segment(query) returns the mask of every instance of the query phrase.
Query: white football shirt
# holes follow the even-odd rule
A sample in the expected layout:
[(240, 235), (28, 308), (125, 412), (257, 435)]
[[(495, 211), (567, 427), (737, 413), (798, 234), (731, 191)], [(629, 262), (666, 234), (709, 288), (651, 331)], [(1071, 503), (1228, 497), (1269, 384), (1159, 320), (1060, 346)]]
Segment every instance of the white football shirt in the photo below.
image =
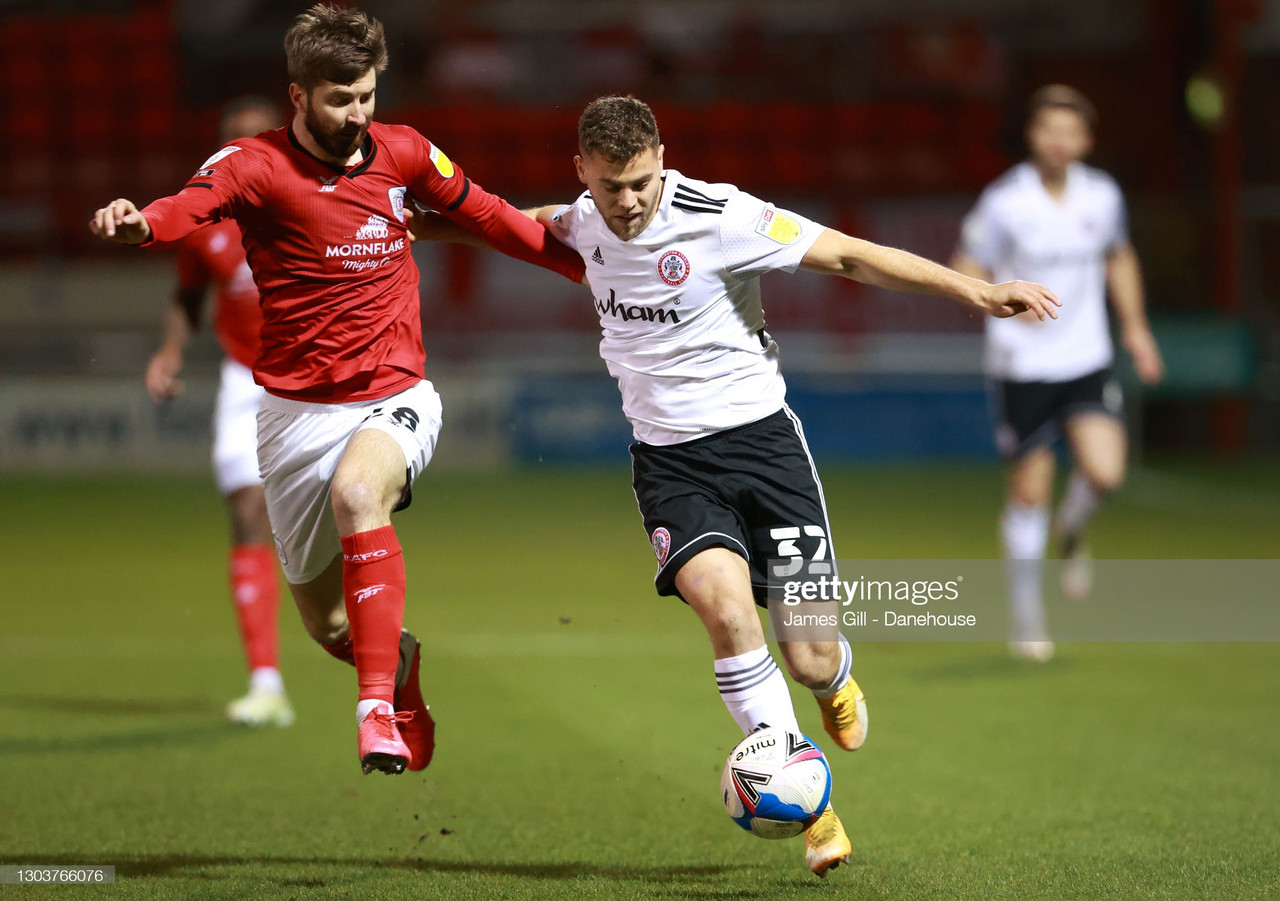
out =
[(601, 354), (621, 390), (623, 409), (639, 442), (669, 446), (757, 420), (782, 409), (785, 393), (777, 346), (766, 332), (758, 277), (770, 270), (794, 271), (824, 227), (759, 199), (730, 185), (701, 182), (668, 168), (655, 216), (641, 234), (625, 243), (610, 231), (588, 192), (554, 214), (552, 233), (582, 256), (602, 327)]
[(1108, 366), (1114, 357), (1106, 309), (1106, 259), (1110, 251), (1128, 241), (1124, 199), (1114, 180), (1104, 172), (1077, 162), (1069, 168), (1063, 197), (1057, 201), (1046, 190), (1035, 167), (1023, 161), (988, 186), (963, 224), (961, 249), (990, 271), (995, 282), (1018, 279), (1045, 284), (1063, 303), (1056, 320), (1039, 321), (1029, 313), (1006, 319), (986, 318), (985, 372), (992, 377), (1017, 381), (1068, 381)]

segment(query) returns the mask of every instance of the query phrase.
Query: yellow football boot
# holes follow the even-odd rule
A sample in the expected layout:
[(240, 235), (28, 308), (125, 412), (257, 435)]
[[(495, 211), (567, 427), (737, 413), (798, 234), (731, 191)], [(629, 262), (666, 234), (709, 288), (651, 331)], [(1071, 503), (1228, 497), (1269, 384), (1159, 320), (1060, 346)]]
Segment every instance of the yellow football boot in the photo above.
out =
[(831, 806), (828, 806), (819, 818), (805, 831), (806, 853), (806, 863), (810, 870), (820, 877), (825, 877), (827, 871), (851, 860), (851, 844), (839, 819)]
[(830, 698), (815, 698), (822, 712), (823, 724), (826, 731), (840, 748), (850, 751), (859, 749), (867, 738), (868, 716), (865, 699), (862, 691), (851, 677), (843, 688)]

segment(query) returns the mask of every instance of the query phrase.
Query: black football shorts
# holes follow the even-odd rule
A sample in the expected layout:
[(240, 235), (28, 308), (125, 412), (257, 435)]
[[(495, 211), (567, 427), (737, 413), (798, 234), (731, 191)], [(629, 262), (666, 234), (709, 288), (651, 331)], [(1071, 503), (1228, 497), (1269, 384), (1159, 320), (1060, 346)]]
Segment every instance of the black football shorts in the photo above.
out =
[[(676, 572), (696, 554), (711, 547), (724, 547), (741, 555), (748, 562), (756, 602), (763, 607), (771, 574), (776, 582), (802, 561), (830, 561), (834, 573), (834, 559), (824, 495), (797, 416), (786, 406), (761, 420), (676, 445), (658, 446), (639, 443), (631, 445), (634, 493), (659, 566), (654, 581), (659, 595), (680, 595), (675, 585)], [(768, 573), (771, 563), (782, 572)]]
[(997, 448), (1004, 460), (1016, 460), (1037, 447), (1053, 445), (1063, 436), (1063, 423), (1075, 415), (1088, 412), (1097, 412), (1120, 418), (1123, 413), (1123, 394), (1119, 383), (1109, 369), (1102, 369), (1069, 381), (1016, 381), (992, 380), (989, 389)]

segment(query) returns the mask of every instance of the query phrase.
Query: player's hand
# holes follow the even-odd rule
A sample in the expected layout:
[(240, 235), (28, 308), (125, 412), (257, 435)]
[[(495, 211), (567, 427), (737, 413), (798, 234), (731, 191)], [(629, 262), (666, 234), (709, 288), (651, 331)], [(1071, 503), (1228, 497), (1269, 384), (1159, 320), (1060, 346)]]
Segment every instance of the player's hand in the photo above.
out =
[(147, 369), (145, 381), (148, 392), (152, 399), (158, 403), (164, 400), (181, 394), (185, 389), (184, 383), (176, 377), (182, 371), (183, 360), (181, 351), (173, 348), (163, 347), (152, 356)]
[(983, 293), (981, 305), (985, 312), (997, 318), (1006, 318), (1030, 311), (1034, 313), (1038, 319), (1043, 321), (1047, 316), (1052, 319), (1057, 319), (1056, 307), (1061, 306), (1061, 302), (1050, 290), (1039, 284), (1022, 281), (1010, 281), (993, 285)]
[(418, 208), (407, 218), (406, 223), (413, 241), (427, 241), (461, 243), (480, 246), (481, 242), (463, 228), (437, 212)]
[(139, 244), (151, 237), (151, 229), (145, 218), (132, 202), (126, 199), (118, 199), (96, 211), (89, 223), (89, 228), (94, 235), (109, 241), (125, 244)]
[(1153, 385), (1162, 380), (1165, 369), (1161, 354), (1152, 334), (1149, 329), (1126, 331), (1122, 338), (1125, 347), (1132, 359), (1135, 371), (1144, 384)]
[(424, 209), (411, 210), (410, 205), (405, 206), (406, 224), (411, 242), (416, 242), (422, 240), (433, 240), (429, 226), (430, 212)]

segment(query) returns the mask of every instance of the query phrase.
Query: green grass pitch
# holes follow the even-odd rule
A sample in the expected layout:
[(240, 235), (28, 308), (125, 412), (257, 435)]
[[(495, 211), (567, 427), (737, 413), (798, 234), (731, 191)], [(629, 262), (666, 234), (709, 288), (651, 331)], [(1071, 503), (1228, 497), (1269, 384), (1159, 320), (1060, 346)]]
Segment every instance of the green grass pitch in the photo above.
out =
[[(764, 842), (738, 830), (717, 799), (719, 766), (739, 733), (717, 698), (705, 636), (686, 608), (651, 592), (652, 563), (625, 471), (534, 470), (489, 476), (426, 473), (397, 524), (410, 570), (407, 622), (424, 640), (423, 684), (439, 724), (437, 757), (423, 774), (361, 776), (354, 751), (354, 674), (309, 644), (290, 604), (282, 614), (282, 667), (299, 716), (294, 728), (251, 732), (223, 724), (222, 705), (243, 689), (243, 668), (224, 582), (225, 529), (220, 502), (207, 480), (2, 478), (0, 483), (0, 864), (115, 864), (118, 882), (102, 887), (0, 887), (2, 898), (687, 899), (1278, 899), (1280, 891), (1280, 644), (1066, 644), (1050, 665), (1014, 664), (997, 644), (884, 644), (855, 647), (855, 673), (869, 696), (872, 730), (863, 751), (831, 753), (835, 803), (854, 841), (854, 862), (820, 882), (803, 867), (803, 841)], [(1094, 528), (1095, 550), (1112, 557), (1275, 557), (1280, 549), (1280, 467), (1167, 463), (1141, 469)], [(824, 476), (839, 551), (865, 558), (994, 556), (1000, 474), (988, 467), (828, 469)], [(801, 725), (823, 742), (814, 702), (796, 692)]]

